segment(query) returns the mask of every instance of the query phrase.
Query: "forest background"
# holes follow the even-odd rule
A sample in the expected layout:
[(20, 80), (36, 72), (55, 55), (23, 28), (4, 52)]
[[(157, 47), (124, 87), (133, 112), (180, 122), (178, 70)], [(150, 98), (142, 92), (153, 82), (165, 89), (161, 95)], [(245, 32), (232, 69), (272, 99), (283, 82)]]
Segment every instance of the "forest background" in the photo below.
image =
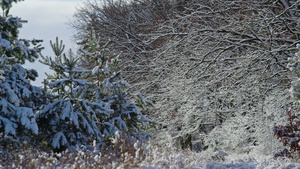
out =
[[(277, 125), (285, 125), (287, 118), (286, 111), (292, 108), (298, 110), (293, 105), (294, 99), (290, 94), (291, 81), (298, 77), (297, 72), (293, 72), (288, 69), (288, 58), (294, 58), (297, 51), (296, 46), (299, 42), (299, 1), (295, 0), (267, 1), (200, 1), (149, 1), (109, 1), (103, 5), (93, 1), (86, 1), (83, 7), (77, 10), (70, 25), (76, 30), (75, 38), (80, 46), (84, 49), (88, 49), (91, 37), (96, 37), (98, 45), (103, 46), (113, 55), (119, 55), (123, 77), (130, 85), (131, 93), (141, 93), (148, 97), (144, 101), (154, 101), (155, 108), (144, 110), (143, 114), (159, 123), (163, 124), (161, 129), (151, 129), (147, 131), (154, 136), (154, 144), (162, 149), (166, 145), (167, 149), (170, 142), (179, 149), (174, 151), (208, 153), (210, 158), (203, 161), (246, 158), (263, 159), (273, 157), (275, 152), (283, 148), (281, 143), (274, 135), (273, 128)], [(78, 65), (88, 69), (93, 66), (86, 58)], [(176, 164), (181, 157), (175, 156), (169, 160), (174, 165), (184, 166), (189, 164)], [(133, 158), (137, 158), (136, 152), (140, 153), (140, 149), (134, 146), (136, 151)], [(151, 157), (154, 164), (164, 166), (153, 160), (157, 157)], [(295, 138), (298, 145), (299, 139), (297, 134)], [(284, 150), (276, 155), (284, 154)], [(149, 160), (146, 155), (142, 159)], [(165, 137), (168, 132), (169, 140)], [(162, 162), (171, 165), (166, 161)]]

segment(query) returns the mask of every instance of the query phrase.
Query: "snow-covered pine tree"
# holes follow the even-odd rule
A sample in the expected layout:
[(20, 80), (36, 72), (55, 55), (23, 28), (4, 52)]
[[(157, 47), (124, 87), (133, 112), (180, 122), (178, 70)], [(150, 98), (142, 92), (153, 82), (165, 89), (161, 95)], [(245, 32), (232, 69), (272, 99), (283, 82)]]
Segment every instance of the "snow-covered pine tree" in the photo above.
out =
[[(142, 130), (148, 127), (153, 124), (157, 124), (158, 123), (144, 116), (139, 110), (136, 104), (131, 101), (130, 98), (131, 94), (126, 88), (130, 86), (127, 82), (122, 80), (121, 73), (118, 69), (119, 69), (120, 61), (118, 60), (118, 56), (112, 54), (107, 47), (109, 44), (109, 42), (103, 45), (101, 45), (99, 38), (92, 32), (87, 44), (80, 50), (82, 55), (81, 58), (81, 63), (88, 61), (92, 69), (92, 75), (93, 75), (90, 79), (93, 84), (92, 96), (89, 98), (95, 101), (103, 101), (109, 103), (110, 107), (113, 111), (110, 115), (106, 122), (112, 125), (101, 125), (103, 126), (99, 129), (105, 134), (106, 138), (111, 138), (114, 133), (118, 132), (122, 135), (132, 139), (143, 139), (150, 135)], [(139, 93), (137, 96), (138, 103), (141, 105), (151, 105), (154, 107), (153, 103), (145, 98)]]
[[(3, 139), (0, 141), (4, 143), (6, 139), (12, 138), (18, 138), (18, 136), (31, 135), (31, 133), (38, 134), (38, 127), (34, 117), (34, 112), (41, 103), (42, 90), (41, 89), (30, 84), (30, 80), (35, 80), (37, 73), (35, 70), (27, 70), (20, 65), (24, 64), (26, 60), (33, 62), (37, 58), (38, 58), (41, 47), (37, 44), (40, 40), (33, 40), (31, 41), (23, 39), (19, 39), (18, 34), (23, 22), (27, 22), (8, 14), (13, 2), (21, 1), (19, 0), (6, 0), (0, 2), (0, 4), (3, 14), (0, 18), (0, 75), (0, 129), (0, 135)], [(34, 48), (30, 48), (30, 44), (34, 44)]]
[[(46, 139), (49, 145), (58, 150), (61, 150), (70, 146), (79, 145), (85, 145), (89, 144), (94, 140), (98, 141), (98, 146), (110, 145), (113, 136), (117, 132), (128, 138), (135, 139), (143, 139), (150, 135), (141, 130), (149, 124), (157, 123), (147, 118), (140, 112), (135, 104), (130, 101), (129, 96), (130, 93), (125, 89), (128, 85), (126, 82), (121, 80), (121, 73), (111, 71), (116, 69), (118, 65), (118, 59), (110, 57), (104, 46), (98, 46), (97, 41), (92, 35), (89, 45), (80, 51), (82, 54), (81, 59), (89, 59), (94, 62), (92, 71), (77, 67), (79, 59), (74, 56), (71, 50), (67, 56), (64, 52), (64, 44), (56, 38), (56, 43), (50, 42), (55, 54), (55, 58), (47, 57), (43, 57), (42, 63), (46, 64), (55, 72), (54, 75), (48, 75), (48, 80), (45, 84), (48, 86), (50, 99), (46, 101), (48, 103), (37, 113), (36, 117), (41, 133)], [(151, 102), (139, 94), (140, 102)]]
[(48, 82), (46, 83), (52, 96), (37, 114), (36, 117), (42, 136), (44, 136), (50, 146), (57, 150), (62, 150), (71, 146), (82, 145), (86, 145), (91, 143), (95, 140), (99, 143), (98, 146), (103, 142), (103, 133), (98, 129), (102, 123), (104, 126), (112, 111), (109, 104), (109, 103), (101, 101), (94, 101), (88, 97), (91, 94), (89, 89), (92, 83), (84, 80), (91, 72), (84, 69), (76, 67), (78, 59), (74, 55), (71, 50), (68, 54), (64, 54), (64, 45), (57, 38), (55, 43), (51, 43), (55, 56), (54, 60), (50, 57), (43, 57), (42, 63), (50, 66), (50, 69), (54, 70), (55, 74), (47, 78)]

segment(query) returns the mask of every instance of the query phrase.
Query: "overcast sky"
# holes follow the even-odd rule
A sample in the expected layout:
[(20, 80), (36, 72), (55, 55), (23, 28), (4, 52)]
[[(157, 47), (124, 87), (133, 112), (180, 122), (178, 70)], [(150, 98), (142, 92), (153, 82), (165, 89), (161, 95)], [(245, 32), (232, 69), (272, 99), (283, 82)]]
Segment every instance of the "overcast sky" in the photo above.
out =
[[(75, 52), (76, 45), (73, 43), (72, 38), (74, 31), (66, 24), (72, 17), (77, 7), (82, 6), (82, 0), (26, 0), (17, 3), (13, 3), (13, 6), (10, 12), (13, 16), (18, 16), (24, 20), (28, 20), (28, 23), (24, 23), (22, 28), (20, 30), (20, 34), (19, 38), (32, 39), (43, 39), (44, 41), (42, 44), (45, 48), (42, 53), (44, 55), (53, 56), (49, 41), (55, 41), (56, 35), (65, 43), (67, 51), (70, 48), (74, 48)], [(37, 61), (38, 62), (32, 63), (26, 63), (24, 67), (29, 68), (33, 68), (37, 70), (39, 74), (39, 78), (31, 84), (37, 85), (41, 85), (41, 81), (46, 77), (44, 72), (49, 72), (48, 66), (43, 65)]]

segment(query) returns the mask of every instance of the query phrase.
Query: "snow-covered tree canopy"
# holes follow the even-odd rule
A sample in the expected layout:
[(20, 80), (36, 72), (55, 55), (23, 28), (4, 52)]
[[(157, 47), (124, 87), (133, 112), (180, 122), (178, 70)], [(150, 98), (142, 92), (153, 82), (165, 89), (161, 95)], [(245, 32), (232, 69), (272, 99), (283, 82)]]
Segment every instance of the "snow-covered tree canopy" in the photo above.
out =
[[(279, 123), (284, 119), (284, 110), (290, 106), (290, 96), (288, 90), (290, 86), (289, 79), (293, 73), (286, 68), (287, 58), (292, 57), (295, 51), (295, 44), (299, 43), (299, 0), (282, 0), (278, 1), (260, 0), (249, 1), (245, 0), (216, 0), (194, 1), (190, 0), (166, 1), (147, 0), (127, 2), (121, 1), (108, 1), (105, 5), (89, 2), (77, 11), (73, 25), (77, 32), (76, 37), (81, 40), (94, 30), (96, 34), (106, 40), (110, 39), (113, 45), (107, 47), (117, 53), (121, 51), (125, 54), (120, 57), (125, 78), (131, 85), (131, 89), (135, 89), (147, 94), (155, 102), (160, 111), (152, 114), (152, 118), (163, 121), (168, 124), (168, 130), (181, 143), (183, 148), (189, 147), (199, 151), (211, 147), (215, 140), (219, 142), (224, 140), (223, 149), (229, 152), (242, 153), (256, 151), (271, 152), (279, 143), (273, 135), (272, 129), (274, 122)], [(84, 47), (87, 41), (81, 41)], [(143, 10), (148, 5), (147, 10)]]

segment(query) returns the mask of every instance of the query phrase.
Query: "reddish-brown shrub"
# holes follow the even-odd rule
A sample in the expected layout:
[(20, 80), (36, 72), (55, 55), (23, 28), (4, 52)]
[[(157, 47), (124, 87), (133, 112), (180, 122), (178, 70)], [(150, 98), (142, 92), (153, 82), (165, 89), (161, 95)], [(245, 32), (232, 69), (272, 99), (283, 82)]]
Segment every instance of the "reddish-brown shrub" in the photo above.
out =
[(280, 155), (278, 154), (282, 154), (282, 156), (291, 156), (292, 153), (296, 152), (300, 152), (300, 126), (299, 111), (298, 109), (294, 110), (292, 110), (292, 109), (287, 111), (288, 119), (288, 123), (285, 125), (275, 125), (277, 126), (273, 127), (274, 135), (278, 137), (277, 138), (281, 140), (281, 141), (284, 145), (289, 147), (289, 150), (285, 149), (284, 149), (280, 152), (286, 152), (284, 153), (276, 153), (275, 157)]

